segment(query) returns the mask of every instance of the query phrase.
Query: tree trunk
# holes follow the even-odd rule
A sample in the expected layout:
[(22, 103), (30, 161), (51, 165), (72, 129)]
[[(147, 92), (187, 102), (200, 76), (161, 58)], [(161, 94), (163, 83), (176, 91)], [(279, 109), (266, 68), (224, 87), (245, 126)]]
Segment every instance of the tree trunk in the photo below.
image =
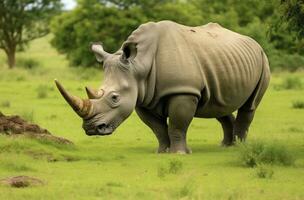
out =
[(9, 68), (11, 69), (15, 67), (15, 60), (16, 62), (15, 57), (15, 48), (14, 48), (10, 49), (10, 50), (6, 52), (7, 56), (7, 60)]

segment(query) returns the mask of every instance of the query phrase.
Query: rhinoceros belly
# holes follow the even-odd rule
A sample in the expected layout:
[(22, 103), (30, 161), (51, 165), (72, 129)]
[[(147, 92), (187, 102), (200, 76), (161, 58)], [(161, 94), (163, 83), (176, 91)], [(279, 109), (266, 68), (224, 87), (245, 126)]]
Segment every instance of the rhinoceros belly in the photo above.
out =
[(195, 117), (208, 118), (215, 118), (227, 115), (232, 113), (237, 110), (243, 105), (253, 92), (255, 88), (256, 83), (255, 85), (254, 83), (248, 86), (243, 85), (245, 86), (244, 87), (237, 91), (236, 90), (232, 90), (220, 91), (220, 93), (219, 94), (218, 88), (211, 88), (203, 90), (201, 94), (202, 95), (199, 102), (195, 116)]

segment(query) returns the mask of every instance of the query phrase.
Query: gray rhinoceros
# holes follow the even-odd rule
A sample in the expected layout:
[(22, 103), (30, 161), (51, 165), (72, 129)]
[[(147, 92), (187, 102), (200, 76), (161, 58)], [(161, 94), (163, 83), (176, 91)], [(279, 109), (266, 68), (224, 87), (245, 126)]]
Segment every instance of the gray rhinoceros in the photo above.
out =
[[(101, 44), (93, 43), (90, 48), (94, 52), (98, 62), (103, 62), (104, 72), (104, 84), (96, 91), (86, 88), (89, 98), (84, 100), (69, 94), (57, 80), (56, 85), (63, 96), (70, 105), (83, 120), (83, 127), (87, 135), (109, 135), (135, 110), (144, 123), (151, 128), (158, 140), (159, 144), (158, 152), (185, 153), (191, 152), (186, 143), (186, 132), (193, 117), (206, 118), (216, 118), (221, 124), (224, 132), (223, 145), (230, 145), (234, 143), (236, 135), (241, 141), (246, 138), (247, 131), (253, 119), (255, 111), (269, 85), (270, 75), (268, 60), (263, 50), (257, 42), (250, 38), (226, 29), (215, 23), (209, 23), (205, 25), (196, 27), (189, 27), (169, 21), (162, 21), (157, 23), (151, 22), (139, 26), (128, 38), (117, 52), (113, 54), (105, 52)], [(235, 119), (232, 112), (239, 110)]]

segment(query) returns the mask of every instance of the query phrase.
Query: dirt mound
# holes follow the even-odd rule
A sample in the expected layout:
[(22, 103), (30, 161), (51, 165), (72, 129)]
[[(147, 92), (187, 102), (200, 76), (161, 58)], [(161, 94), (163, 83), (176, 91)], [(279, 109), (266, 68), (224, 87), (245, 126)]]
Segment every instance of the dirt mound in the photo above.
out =
[(4, 185), (7, 185), (13, 187), (19, 188), (33, 186), (37, 186), (42, 185), (45, 183), (41, 180), (36, 178), (25, 176), (18, 176), (14, 177), (11, 177), (3, 179), (0, 180), (0, 183)]
[(53, 136), (48, 130), (44, 129), (37, 125), (32, 123), (30, 123), (23, 119), (19, 116), (18, 115), (6, 116), (2, 113), (0, 111), (0, 133), (7, 135), (14, 136), (25, 136), (38, 139), (44, 140), (48, 140), (56, 142), (62, 144), (72, 144), (72, 142), (64, 138)]

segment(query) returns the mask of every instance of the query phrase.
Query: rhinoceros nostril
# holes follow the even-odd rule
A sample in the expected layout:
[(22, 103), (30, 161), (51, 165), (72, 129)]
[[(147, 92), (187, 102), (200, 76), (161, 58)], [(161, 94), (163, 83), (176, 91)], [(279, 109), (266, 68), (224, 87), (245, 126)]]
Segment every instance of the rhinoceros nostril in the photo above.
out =
[(97, 130), (99, 133), (103, 133), (105, 130), (107, 126), (105, 123), (103, 123), (97, 126)]

